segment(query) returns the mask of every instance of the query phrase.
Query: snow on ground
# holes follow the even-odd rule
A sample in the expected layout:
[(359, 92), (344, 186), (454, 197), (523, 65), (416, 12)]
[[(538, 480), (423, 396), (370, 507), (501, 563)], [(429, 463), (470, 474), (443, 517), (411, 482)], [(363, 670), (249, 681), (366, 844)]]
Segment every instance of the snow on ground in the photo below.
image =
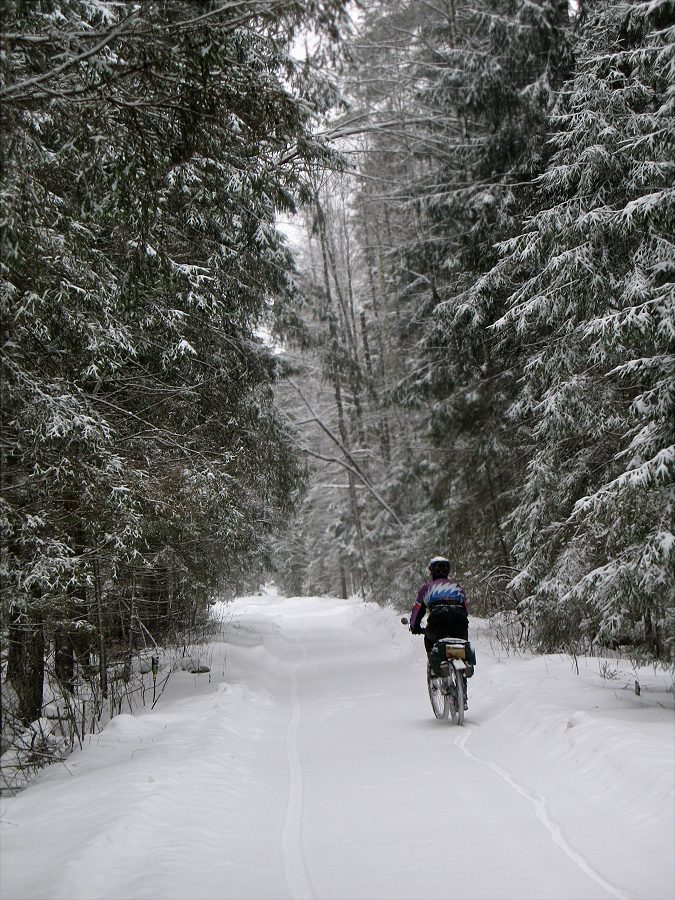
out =
[(422, 642), (400, 626), (397, 612), (352, 600), (280, 597), (271, 589), (222, 607), (227, 623), (214, 651), (210, 675), (175, 674), (156, 709), (137, 716), (120, 715), (63, 765), (46, 770), (35, 785), (1, 803), (2, 899), (108, 900), (286, 900), (429, 900), (460, 897), (475, 900), (586, 900), (609, 898), (675, 898), (675, 798), (673, 692), (666, 674), (640, 670), (641, 696), (635, 696), (631, 666), (614, 661), (580, 660), (578, 676), (569, 657), (508, 657), (492, 649), (485, 628), (473, 622), (471, 635), (478, 652), (478, 667), (469, 687), (469, 707), (464, 728), (433, 719), (426, 692)]

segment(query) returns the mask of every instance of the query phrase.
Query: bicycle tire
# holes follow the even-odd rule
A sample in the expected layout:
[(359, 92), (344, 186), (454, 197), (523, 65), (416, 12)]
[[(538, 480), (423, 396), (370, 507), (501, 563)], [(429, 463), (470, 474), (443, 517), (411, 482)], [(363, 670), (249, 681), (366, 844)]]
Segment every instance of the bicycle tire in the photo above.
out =
[(451, 699), (447, 691), (443, 689), (443, 683), (448, 679), (440, 678), (433, 678), (429, 665), (427, 668), (427, 683), (429, 696), (433, 712), (437, 719), (447, 719), (450, 713)]
[(453, 666), (450, 678), (452, 685), (451, 695), (448, 699), (450, 704), (450, 714), (453, 723), (462, 727), (464, 720), (464, 684), (462, 675)]

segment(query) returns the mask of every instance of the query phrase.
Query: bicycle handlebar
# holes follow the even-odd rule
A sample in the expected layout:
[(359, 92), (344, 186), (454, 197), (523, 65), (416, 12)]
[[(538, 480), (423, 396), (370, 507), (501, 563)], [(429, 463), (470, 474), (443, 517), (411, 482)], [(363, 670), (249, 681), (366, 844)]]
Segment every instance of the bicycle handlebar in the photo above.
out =
[[(401, 618), (401, 623), (405, 625), (409, 625), (409, 620), (406, 616)], [(420, 626), (419, 631), (420, 634), (424, 634), (426, 629)]]

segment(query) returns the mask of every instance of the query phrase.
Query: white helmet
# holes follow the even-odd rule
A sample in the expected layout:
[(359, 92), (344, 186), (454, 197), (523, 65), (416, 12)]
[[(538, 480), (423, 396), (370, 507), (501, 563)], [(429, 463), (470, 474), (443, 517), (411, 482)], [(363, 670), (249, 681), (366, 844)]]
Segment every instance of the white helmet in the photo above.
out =
[(450, 562), (447, 558), (440, 556), (434, 556), (429, 562), (428, 567), (432, 577), (437, 578), (448, 577), (450, 570)]

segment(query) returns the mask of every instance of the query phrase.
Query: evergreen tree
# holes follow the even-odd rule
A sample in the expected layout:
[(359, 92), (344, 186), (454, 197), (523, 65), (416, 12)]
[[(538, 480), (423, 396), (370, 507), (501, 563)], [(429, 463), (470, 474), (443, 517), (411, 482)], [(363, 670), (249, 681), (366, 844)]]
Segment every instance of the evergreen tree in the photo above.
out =
[[(571, 69), (567, 7), (557, 2), (533, 3), (507, 2), (383, 5), (366, 20), (362, 101), (374, 114), (379, 127), (370, 137), (363, 170), (367, 180), (360, 199), (363, 209), (382, 219), (385, 276), (394, 346), (392, 400), (408, 407), (414, 427), (399, 467), (400, 482), (391, 494), (404, 494), (411, 481), (428, 512), (429, 531), (418, 519), (427, 545), (446, 549), (462, 571), (474, 572), (484, 584), (472, 583), (472, 591), (490, 601), (495, 574), (509, 572), (512, 562), (505, 526), (519, 469), (514, 433), (503, 415), (516, 386), (508, 354), (499, 355), (487, 326), (503, 308), (505, 292), (477, 298), (470, 292), (475, 281), (496, 259), (494, 245), (518, 227), (533, 197), (532, 180), (543, 170), (546, 158), (547, 114), (554, 102), (555, 90)], [(395, 72), (395, 86), (387, 93), (384, 73)]]
[[(119, 642), (135, 629), (151, 582), (172, 615), (154, 621), (157, 637), (206, 599), (224, 574), (235, 572), (291, 507), (303, 472), (273, 405), (271, 389), (277, 362), (256, 335), (258, 326), (294, 294), (293, 262), (275, 222), (278, 211), (292, 209), (313, 166), (330, 156), (312, 136), (313, 118), (324, 100), (302, 64), (292, 59), (288, 48), (303, 23), (334, 27), (340, 3), (225, 4), (177, 0), (133, 5), (83, 0), (25, 3), (13, 0), (3, 5), (3, 52), (0, 61), (0, 99), (2, 103), (3, 209), (0, 311), (3, 337), (2, 446), (3, 615), (10, 628), (10, 678), (34, 684), (20, 712), (26, 722), (38, 716), (41, 700), (41, 641), (65, 634), (58, 659), (67, 682), (72, 674), (75, 630), (94, 629)], [(95, 582), (104, 590), (105, 623), (94, 617)]]
[[(339, 552), (354, 565), (377, 572), (377, 595), (403, 601), (419, 578), (421, 560), (431, 552), (449, 553), (466, 579), (474, 600), (501, 603), (512, 562), (505, 524), (519, 470), (516, 435), (503, 414), (517, 386), (509, 357), (498, 355), (488, 326), (504, 307), (505, 291), (478, 300), (469, 292), (476, 278), (496, 260), (495, 243), (518, 228), (533, 196), (532, 182), (546, 164), (547, 113), (571, 64), (567, 7), (558, 3), (426, 3), (369, 3), (351, 47), (344, 81), (353, 106), (333, 128), (359, 172), (346, 191), (352, 199), (349, 217), (333, 214), (334, 201), (323, 198), (319, 236), (327, 258), (309, 292), (313, 298), (334, 296), (333, 315), (325, 318), (323, 361), (328, 379), (341, 372), (345, 430), (367, 467), (369, 477), (395, 516), (365, 490), (350, 504), (331, 497), (331, 509), (342, 509), (339, 536), (320, 555), (324, 562)], [(346, 327), (340, 296), (353, 298), (361, 328)], [(333, 254), (347, 219), (357, 252)]]
[(520, 393), (510, 412), (524, 429), (528, 469), (511, 523), (519, 574), (514, 582), (544, 648), (577, 647), (580, 642), (627, 643), (650, 659), (670, 659), (673, 649), (673, 447), (672, 443), (674, 294), (674, 158), (672, 138), (672, 65), (675, 37), (672, 2), (590, 6), (581, 30), (578, 71), (561, 91), (553, 119), (555, 154), (541, 184), (539, 208), (519, 236), (503, 244), (501, 261), (479, 286), (480, 297), (508, 289), (509, 309), (497, 324), (503, 338), (522, 347)]

